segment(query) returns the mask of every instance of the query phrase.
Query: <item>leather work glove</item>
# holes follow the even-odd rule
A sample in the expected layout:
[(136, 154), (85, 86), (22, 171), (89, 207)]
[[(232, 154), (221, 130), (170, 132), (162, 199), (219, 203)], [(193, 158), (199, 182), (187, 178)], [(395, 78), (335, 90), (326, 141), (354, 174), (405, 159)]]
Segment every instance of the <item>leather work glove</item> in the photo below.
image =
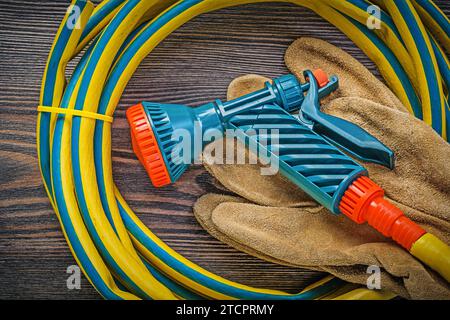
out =
[[(343, 215), (336, 216), (318, 204), (304, 192), (280, 175), (266, 176), (260, 175), (260, 165), (227, 165), (209, 164), (208, 149), (224, 141), (215, 141), (205, 149), (205, 168), (225, 187), (237, 196), (210, 194), (202, 196), (195, 205), (194, 212), (200, 224), (213, 236), (237, 249), (269, 261), (281, 264), (328, 272), (347, 281), (365, 285), (369, 276), (368, 266), (379, 266), (381, 273), (381, 288), (393, 291), (403, 297), (415, 299), (450, 299), (450, 286), (443, 278), (417, 260), (405, 250), (367, 225), (358, 225)], [(450, 145), (445, 141), (428, 125), (412, 116), (390, 90), (355, 59), (332, 45), (317, 39), (303, 38), (294, 42), (287, 51), (285, 61), (290, 71), (300, 77), (303, 70), (321, 68), (329, 74), (337, 74), (340, 80), (340, 89), (328, 99), (322, 101), (322, 111), (343, 118), (360, 126), (393, 150), (396, 156), (396, 166), (394, 170), (370, 163), (361, 163), (368, 169), (370, 177), (386, 191), (386, 196), (410, 218), (448, 244), (450, 243)], [(228, 100), (261, 88), (268, 79), (257, 75), (248, 75), (235, 80), (229, 85)]]

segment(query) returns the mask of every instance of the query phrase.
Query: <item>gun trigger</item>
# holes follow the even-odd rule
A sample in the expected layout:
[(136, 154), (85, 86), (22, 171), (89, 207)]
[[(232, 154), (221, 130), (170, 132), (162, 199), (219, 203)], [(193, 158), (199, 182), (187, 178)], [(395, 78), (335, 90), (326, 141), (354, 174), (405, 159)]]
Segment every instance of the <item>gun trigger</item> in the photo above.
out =
[(350, 122), (340, 118), (326, 114), (320, 111), (319, 92), (319, 87), (316, 79), (311, 71), (307, 70), (304, 73), (305, 78), (309, 78), (310, 83), (310, 87), (300, 109), (299, 119), (306, 124), (309, 123), (313, 131), (322, 136), (332, 143), (354, 156), (360, 160), (380, 164), (393, 170), (395, 161), (394, 152), (373, 136), (360, 127)]

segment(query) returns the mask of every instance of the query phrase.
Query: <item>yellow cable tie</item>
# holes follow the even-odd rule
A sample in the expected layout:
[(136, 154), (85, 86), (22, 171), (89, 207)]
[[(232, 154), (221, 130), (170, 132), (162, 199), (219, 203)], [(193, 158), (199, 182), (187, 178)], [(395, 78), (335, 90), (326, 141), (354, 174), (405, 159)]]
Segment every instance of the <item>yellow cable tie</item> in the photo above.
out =
[(42, 106), (38, 106), (37, 111), (39, 112), (43, 112), (60, 114), (76, 116), (93, 119), (111, 123), (113, 122), (113, 117), (102, 114), (87, 111), (75, 109), (71, 109), (55, 107)]

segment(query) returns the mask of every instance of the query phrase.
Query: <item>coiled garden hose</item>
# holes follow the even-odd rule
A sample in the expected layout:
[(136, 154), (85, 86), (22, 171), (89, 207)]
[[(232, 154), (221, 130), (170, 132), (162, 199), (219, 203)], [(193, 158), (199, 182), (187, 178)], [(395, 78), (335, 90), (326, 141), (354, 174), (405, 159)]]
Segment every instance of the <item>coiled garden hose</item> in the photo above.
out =
[[(106, 0), (95, 8), (90, 2), (76, 0), (71, 3), (79, 9), (76, 28), (69, 22), (73, 17), (72, 12), (67, 13), (55, 37), (43, 78), (37, 127), (37, 144), (40, 168), (47, 193), (75, 259), (87, 278), (102, 296), (109, 299), (317, 299), (321, 298), (374, 299), (391, 298), (393, 293), (380, 293), (348, 285), (333, 277), (328, 277), (296, 294), (250, 287), (224, 279), (194, 264), (170, 248), (148, 229), (128, 206), (113, 182), (111, 154), (111, 127), (112, 117), (121, 95), (133, 73), (141, 62), (163, 39), (180, 26), (199, 14), (231, 6), (269, 0), (187, 0), (176, 2), (169, 0)], [(284, 0), (309, 8), (337, 27), (356, 43), (376, 64), (390, 87), (412, 114), (428, 123), (446, 140), (448, 136), (450, 113), (448, 105), (449, 75), (449, 62), (441, 45), (448, 51), (450, 30), (448, 18), (429, 0), (374, 1), (384, 9), (379, 20), (369, 15), (368, 9), (372, 2), (361, 0)], [(440, 246), (431, 239), (425, 239), (414, 249), (417, 255), (444, 270), (450, 270), (449, 263), (436, 256)], [(90, 43), (68, 82), (65, 78), (65, 65)], [(369, 18), (379, 21), (380, 29), (369, 30), (365, 25)]]

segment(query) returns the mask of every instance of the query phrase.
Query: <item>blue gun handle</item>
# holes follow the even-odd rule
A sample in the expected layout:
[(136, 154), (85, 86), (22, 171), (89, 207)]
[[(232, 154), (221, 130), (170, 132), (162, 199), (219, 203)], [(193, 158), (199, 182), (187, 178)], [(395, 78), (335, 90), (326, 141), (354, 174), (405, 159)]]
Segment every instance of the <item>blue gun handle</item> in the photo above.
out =
[(362, 175), (367, 175), (366, 169), (357, 163), (324, 138), (316, 133), (310, 128), (275, 104), (269, 104), (235, 116), (227, 124), (228, 128), (243, 131), (236, 135), (249, 147), (252, 152), (256, 152), (259, 156), (278, 161), (280, 172), (292, 182), (309, 194), (314, 199), (334, 213), (339, 214), (338, 206), (344, 192), (353, 181)]
[(309, 78), (309, 89), (308, 93), (304, 99), (299, 114), (299, 119), (306, 125), (316, 132), (344, 150), (361, 160), (381, 164), (393, 170), (394, 164), (395, 159), (393, 151), (386, 146), (366, 131), (358, 126), (352, 123), (340, 118), (323, 113), (320, 109), (320, 91), (316, 80), (311, 71), (307, 70), (304, 73), (305, 78)]

